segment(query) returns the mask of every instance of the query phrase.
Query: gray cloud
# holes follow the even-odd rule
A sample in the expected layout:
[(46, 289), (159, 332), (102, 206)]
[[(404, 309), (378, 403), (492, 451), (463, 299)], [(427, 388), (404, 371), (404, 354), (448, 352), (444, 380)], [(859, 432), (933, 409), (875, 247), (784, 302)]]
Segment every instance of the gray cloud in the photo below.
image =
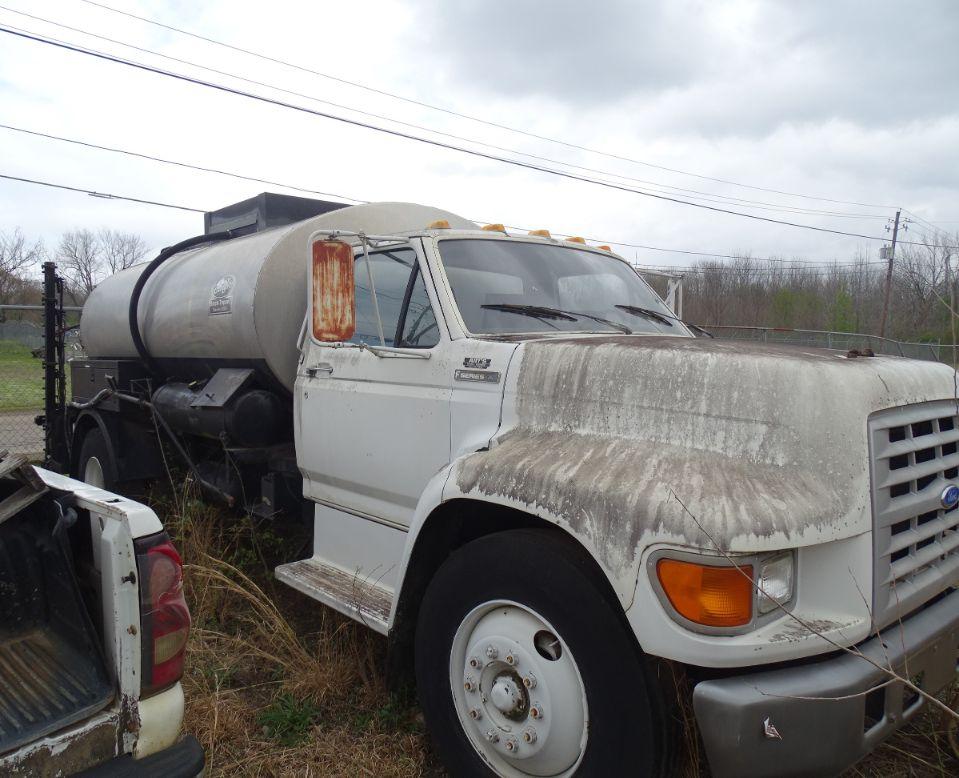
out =
[(754, 135), (767, 133), (784, 124), (804, 124), (839, 119), (874, 127), (955, 114), (959, 96), (959, 4), (949, 0), (904, 4), (887, 0), (804, 3), (783, 0), (752, 4), (595, 0), (588, 4), (560, 0), (546, 4), (523, 0), (508, 3), (470, 2), (438, 4), (428, 0), (421, 13), (425, 44), (442, 59), (450, 82), (476, 94), (544, 97), (556, 102), (595, 108), (621, 106), (625, 100), (634, 108), (627, 119), (665, 130), (708, 135)]
[(563, 102), (597, 103), (617, 99), (628, 93), (660, 91), (689, 84), (709, 63), (709, 34), (698, 13), (700, 3), (683, 0), (664, 4), (647, 0), (608, 0), (587, 3), (565, 0), (544, 3), (531, 0), (489, 3), (478, 0), (455, 3), (429, 0), (423, 8), (424, 44), (445, 60), (452, 76), (478, 90), (519, 95), (547, 96)]

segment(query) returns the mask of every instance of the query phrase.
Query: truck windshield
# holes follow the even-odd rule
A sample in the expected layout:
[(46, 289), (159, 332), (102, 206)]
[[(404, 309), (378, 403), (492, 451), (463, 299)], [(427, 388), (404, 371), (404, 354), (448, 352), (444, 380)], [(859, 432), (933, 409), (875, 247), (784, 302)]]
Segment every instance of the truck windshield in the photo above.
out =
[(455, 299), (468, 330), (477, 334), (496, 334), (568, 331), (661, 333), (688, 336), (688, 332), (654, 291), (625, 263), (615, 258), (568, 246), (509, 240), (473, 239), (446, 239), (439, 242), (440, 253)]

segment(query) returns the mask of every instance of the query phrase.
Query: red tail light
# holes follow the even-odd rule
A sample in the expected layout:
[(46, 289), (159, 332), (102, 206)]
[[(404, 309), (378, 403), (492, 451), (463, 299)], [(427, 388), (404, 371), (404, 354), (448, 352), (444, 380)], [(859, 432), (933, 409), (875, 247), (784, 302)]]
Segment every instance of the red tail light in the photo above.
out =
[(140, 580), (142, 684), (141, 696), (148, 696), (174, 685), (183, 675), (184, 658), (191, 620), (183, 592), (182, 562), (166, 531), (134, 541)]

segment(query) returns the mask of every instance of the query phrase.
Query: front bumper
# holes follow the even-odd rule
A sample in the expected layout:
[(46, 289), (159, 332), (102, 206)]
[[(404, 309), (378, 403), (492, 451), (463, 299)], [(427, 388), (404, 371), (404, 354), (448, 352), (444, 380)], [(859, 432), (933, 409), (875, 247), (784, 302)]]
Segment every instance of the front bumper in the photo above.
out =
[(205, 767), (205, 757), (203, 749), (196, 737), (189, 735), (177, 743), (159, 752), (140, 759), (134, 759), (129, 755), (118, 757), (79, 774), (76, 778), (195, 778), (202, 775)]
[[(833, 775), (854, 763), (921, 710), (923, 702), (896, 680), (881, 688), (874, 688), (889, 681), (890, 676), (861, 657), (843, 652), (822, 660), (784, 668), (701, 682), (693, 690), (694, 709), (712, 771), (715, 776)], [(925, 691), (934, 695), (956, 678), (959, 641), (959, 590), (954, 590), (932, 605), (857, 646), (864, 656), (883, 666), (890, 666)], [(767, 734), (767, 719), (781, 738)]]

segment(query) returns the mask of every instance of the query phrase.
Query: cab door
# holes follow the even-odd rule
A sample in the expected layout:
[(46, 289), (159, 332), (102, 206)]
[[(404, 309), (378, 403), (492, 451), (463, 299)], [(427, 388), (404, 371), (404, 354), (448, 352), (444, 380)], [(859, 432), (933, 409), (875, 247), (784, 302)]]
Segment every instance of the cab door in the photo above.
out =
[(361, 251), (355, 258), (354, 271), (356, 332), (348, 342), (320, 344), (307, 336), (295, 386), (297, 409), (297, 451), (306, 497), (325, 504), (401, 526), (408, 526), (422, 491), (432, 477), (450, 462), (450, 401), (453, 370), (449, 336), (438, 314), (439, 310), (421, 254), (419, 243), (369, 252), (369, 262)]

